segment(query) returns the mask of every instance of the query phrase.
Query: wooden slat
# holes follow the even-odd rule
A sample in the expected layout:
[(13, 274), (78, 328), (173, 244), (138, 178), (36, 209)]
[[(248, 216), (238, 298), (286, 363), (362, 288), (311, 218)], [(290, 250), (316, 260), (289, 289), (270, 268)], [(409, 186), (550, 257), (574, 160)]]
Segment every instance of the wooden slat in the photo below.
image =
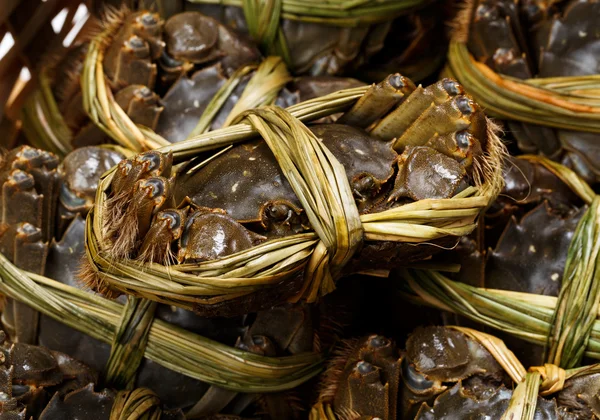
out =
[(0, 90), (0, 121), (3, 119), (5, 106), (7, 101), (20, 74), (22, 67), (22, 63), (18, 60), (14, 60), (1, 77)]

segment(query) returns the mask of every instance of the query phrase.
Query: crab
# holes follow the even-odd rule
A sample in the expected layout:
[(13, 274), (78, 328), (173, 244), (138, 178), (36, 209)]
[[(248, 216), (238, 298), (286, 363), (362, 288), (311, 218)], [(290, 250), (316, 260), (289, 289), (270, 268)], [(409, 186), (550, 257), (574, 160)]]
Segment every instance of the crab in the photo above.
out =
[[(9, 178), (11, 165), (39, 173), (41, 163), (50, 161), (50, 178), (63, 187), (55, 189), (51, 205), (60, 209), (65, 201), (70, 211), (54, 209), (53, 213), (68, 214), (66, 230), (55, 226), (48, 241), (43, 241), (41, 235), (44, 225), (31, 230), (32, 237), (28, 243), (36, 246), (23, 249), (17, 262), (11, 254), (6, 254), (22, 268), (28, 264), (29, 269), (67, 285), (80, 288), (84, 287), (79, 278), (80, 260), (84, 257), (85, 217), (94, 196), (93, 191), (105, 169), (123, 156), (111, 149), (94, 147), (79, 149), (66, 156), (61, 163), (52, 155), (26, 146), (8, 153), (1, 169), (5, 180)], [(187, 310), (160, 303), (155, 310), (156, 318), (212, 339), (246, 350), (265, 355), (279, 356), (317, 350), (315, 339), (315, 308), (303, 304), (278, 307), (245, 317), (239, 316), (228, 318), (205, 318)], [(219, 412), (253, 412), (255, 405), (271, 411), (285, 408), (285, 412), (295, 414), (298, 408), (288, 394), (278, 394), (266, 397), (238, 395), (218, 388), (176, 372), (145, 359), (139, 369), (136, 380), (138, 386), (151, 388), (171, 406), (193, 411), (199, 415), (207, 415)], [(15, 309), (16, 301), (10, 300), (3, 313), (3, 322), (12, 337), (18, 337), (21, 343), (16, 346), (27, 346), (26, 342), (42, 345), (41, 349), (47, 352), (46, 348), (65, 353), (60, 360), (73, 366), (71, 357), (82, 361), (97, 371), (103, 371), (110, 352), (110, 346), (47, 316), (33, 312), (33, 325), (23, 314), (23, 305)], [(245, 229), (220, 211), (192, 208), (189, 204), (179, 208), (158, 211), (145, 237), (146, 241), (142, 248), (154, 245), (182, 241), (187, 245), (182, 247), (183, 263), (206, 258), (201, 252), (217, 252), (216, 257), (234, 252), (226, 247), (219, 249), (222, 244), (206, 241), (206, 227), (211, 234), (213, 226), (218, 230), (224, 221), (224, 228)], [(96, 392), (94, 387), (84, 387), (88, 382), (84, 381), (49, 400), (41, 419), (52, 419), (58, 413), (73, 413), (85, 406), (91, 413), (98, 404), (110, 411), (115, 393), (107, 390)], [(144, 193), (143, 183), (170, 176), (171, 158), (154, 152), (148, 152), (143, 155), (121, 161), (117, 166), (116, 185), (139, 185)], [(244, 231), (253, 241), (263, 239), (249, 231)], [(38, 247), (46, 257), (42, 262), (35, 254)], [(152, 250), (141, 253), (152, 261)], [(35, 180), (29, 195), (37, 195)], [(199, 235), (205, 237), (200, 241), (194, 238)], [(234, 247), (240, 246), (239, 242), (229, 244)], [(224, 239), (231, 236), (227, 230)], [(204, 405), (208, 398), (212, 404)], [(157, 188), (151, 185), (150, 193)], [(163, 239), (166, 233), (173, 236)], [(161, 249), (165, 254), (171, 250)], [(141, 214), (146, 214), (138, 205)]]
[[(156, 150), (120, 162), (108, 190), (104, 231), (109, 241), (108, 256), (117, 259), (134, 259), (162, 264), (195, 263), (221, 258), (254, 246), (267, 239), (277, 238), (308, 231), (311, 227), (302, 206), (282, 172), (266, 142), (262, 140), (252, 140), (229, 148), (202, 162), (197, 159), (178, 166), (175, 174), (171, 172), (171, 157)], [(361, 214), (385, 210), (414, 200), (448, 198), (472, 184), (481, 168), (487, 142), (487, 130), (480, 109), (455, 81), (446, 79), (426, 88), (416, 87), (407, 79), (396, 73), (377, 85), (334, 123), (316, 123), (308, 127), (344, 167), (358, 209)], [(391, 242), (366, 243), (348, 268), (359, 271), (374, 263), (393, 267), (398, 256), (402, 254), (407, 262), (430, 253), (433, 248), (417, 248)], [(273, 297), (291, 294), (299, 287), (298, 278), (283, 285), (287, 289), (255, 292), (254, 299), (235, 299), (229, 304), (198, 308), (204, 314), (234, 314), (264, 308)], [(86, 276), (86, 283), (95, 289), (108, 293), (120, 293), (103, 288), (104, 282), (95, 270), (89, 269)], [(436, 245), (452, 246), (452, 241), (437, 240)], [(211, 231), (201, 223), (193, 220), (210, 220)]]
[(61, 179), (60, 186), (58, 213), (59, 233), (69, 221), (78, 214), (84, 217), (93, 206), (100, 176), (122, 160), (124, 156), (121, 152), (107, 148), (95, 147), (83, 147), (75, 150), (66, 156), (57, 169), (58, 175)]
[[(574, 233), (586, 207), (570, 188), (540, 163), (521, 159), (510, 158), (504, 174), (505, 186), (501, 194), (485, 215), (484, 224), (478, 234), (464, 239), (454, 252), (444, 260), (461, 263), (462, 271), (454, 276), (457, 280), (479, 287), (550, 296), (558, 296), (570, 246)], [(521, 361), (529, 365), (541, 365), (544, 361), (544, 350), (542, 346), (532, 344), (505, 334), (497, 333), (517, 355)]]
[[(98, 381), (97, 374), (87, 366), (65, 354), (50, 350), (44, 347), (18, 343), (11, 344), (5, 341), (6, 337), (3, 331), (0, 331), (2, 363), (0, 365), (0, 388), (1, 392), (0, 417), (8, 419), (28, 419), (51, 420), (59, 418), (76, 418), (83, 413), (96, 419), (109, 419), (113, 413), (114, 406), (117, 402), (117, 393), (107, 388), (96, 393), (95, 385)], [(178, 420), (185, 418), (180, 410), (159, 411), (162, 419)]]
[[(220, 62), (195, 71), (190, 77), (183, 76), (173, 83), (160, 102), (164, 109), (161, 114), (156, 128), (156, 132), (172, 143), (186, 140), (195, 127), (214, 96), (226, 82), (228, 77), (226, 70)], [(300, 77), (289, 83), (281, 90), (276, 100), (277, 105), (286, 107), (343, 89), (359, 86), (360, 82), (354, 79), (338, 77)], [(210, 128), (215, 129), (222, 127), (231, 111), (244, 91), (253, 74), (251, 73), (242, 77), (239, 83), (231, 93), (212, 121)]]
[(437, 418), (428, 416), (429, 405), (435, 400), (434, 411), (449, 391), (453, 396), (455, 392), (454, 383), (460, 388), (462, 397), (474, 404), (491, 393), (508, 391), (508, 397), (504, 396), (501, 408), (505, 408), (512, 393), (503, 387), (512, 385), (501, 366), (483, 346), (461, 332), (445, 327), (419, 327), (407, 338), (405, 351), (400, 351), (394, 341), (382, 335), (371, 335), (343, 342), (331, 360), (322, 380), (322, 385), (318, 400), (320, 404), (328, 404), (338, 416), (350, 415), (354, 418), (380, 418), (384, 420), (417, 418), (422, 419)]
[[(600, 16), (600, 8), (596, 2), (575, 0), (549, 3), (535, 0), (514, 2), (482, 0), (474, 1), (467, 46), (477, 60), (485, 63), (497, 72), (517, 78), (579, 76), (594, 75), (600, 73), (600, 61), (597, 56), (600, 43), (595, 24)], [(516, 139), (520, 150), (529, 153), (539, 152), (572, 167), (589, 182), (596, 182), (600, 171), (600, 158), (598, 154), (598, 134), (554, 129), (536, 125), (510, 121), (507, 126)]]
[(129, 85), (139, 84), (153, 88), (157, 78), (157, 66), (152, 62), (161, 56), (165, 46), (162, 36), (162, 23), (158, 14), (141, 11), (123, 16), (119, 31), (114, 35), (106, 52), (104, 62), (104, 70), (114, 89), (118, 90)]
[[(334, 75), (342, 73), (362, 63), (382, 48), (384, 40), (390, 28), (390, 21), (372, 25), (362, 24), (355, 27), (342, 27), (313, 22), (309, 22), (283, 18), (281, 22), (280, 31), (287, 45), (286, 51), (290, 56), (290, 65), (295, 74), (326, 75)], [(184, 10), (195, 10), (213, 16), (230, 28), (247, 35), (248, 28), (242, 8), (234, 6), (218, 6), (194, 3), (187, 3)], [(315, 38), (322, 42), (314, 42)]]

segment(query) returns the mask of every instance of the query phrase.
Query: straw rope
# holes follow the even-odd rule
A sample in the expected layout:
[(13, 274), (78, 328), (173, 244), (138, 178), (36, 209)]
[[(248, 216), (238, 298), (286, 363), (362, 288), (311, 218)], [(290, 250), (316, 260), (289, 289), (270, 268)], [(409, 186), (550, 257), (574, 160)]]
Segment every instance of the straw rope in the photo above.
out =
[[(160, 320), (154, 320), (149, 326), (148, 339), (144, 356), (150, 360), (181, 374), (230, 390), (240, 392), (274, 392), (293, 388), (313, 377), (321, 371), (322, 356), (316, 352), (274, 358), (258, 355), (219, 343)], [(68, 326), (106, 343), (115, 341), (116, 330), (124, 327), (123, 305), (119, 303), (42, 276), (20, 270), (0, 253), (0, 292), (6, 296), (24, 303), (38, 311)]]
[(160, 400), (151, 390), (143, 388), (139, 388), (132, 391), (121, 391), (117, 393), (114, 403), (112, 407), (109, 419), (112, 420), (159, 420), (162, 415), (162, 410), (160, 406)]
[(547, 346), (547, 362), (567, 369), (577, 367), (585, 355), (600, 359), (599, 311), (600, 284), (597, 266), (600, 255), (600, 198), (594, 194), (590, 187), (570, 169), (540, 156), (524, 156), (523, 159), (541, 164), (556, 175), (587, 203), (589, 207), (579, 222), (570, 245), (559, 298), (497, 290), (478, 288), (450, 280), (440, 273), (430, 270), (405, 270), (401, 276), (407, 281), (410, 292), (404, 296), (413, 300), (416, 293), (420, 302), (453, 312), (529, 341)]
[[(460, 332), (484, 347), (517, 385), (514, 389), (507, 409), (501, 418), (503, 420), (533, 420), (539, 396), (548, 396), (561, 391), (567, 380), (586, 375), (600, 372), (600, 364), (596, 364), (582, 368), (566, 370), (552, 364), (531, 367), (527, 371), (513, 352), (498, 338), (489, 334), (469, 328), (457, 326), (447, 326), (450, 328)], [(309, 416), (309, 420), (337, 420), (345, 417), (335, 413), (331, 403), (320, 401), (312, 407)]]
[[(235, 6), (244, 8), (245, 14), (252, 10), (256, 10), (257, 6), (272, 10), (279, 18), (348, 27), (366, 24), (373, 24), (391, 20), (420, 6), (427, 4), (428, 0), (332, 0), (325, 2), (318, 0), (193, 0), (185, 0), (190, 3), (205, 4), (216, 4), (226, 6)], [(258, 20), (258, 14), (250, 17), (256, 21), (269, 22), (275, 21), (279, 25), (279, 19), (268, 19), (267, 15)], [(273, 28), (266, 28), (262, 31), (273, 31)]]
[(306, 299), (313, 302), (318, 296), (326, 294), (335, 288), (334, 281), (340, 274), (343, 267), (362, 243), (363, 233), (358, 210), (344, 169), (334, 156), (310, 130), (286, 111), (277, 107), (270, 107), (245, 112), (241, 121), (247, 120), (258, 131), (269, 146), (299, 200), (320, 240), (313, 251), (305, 271), (305, 290), (311, 290)]
[(468, 50), (465, 42), (454, 39), (450, 45), (448, 56), (449, 73), (454, 76), (490, 115), (505, 119), (563, 129), (600, 133), (600, 97), (597, 92), (600, 85), (600, 75), (545, 78), (522, 80), (496, 73), (486, 65), (475, 60)]
[[(105, 30), (92, 39), (85, 60), (81, 77), (81, 84), (84, 108), (90, 119), (109, 136), (120, 145), (136, 152), (155, 149), (170, 145), (168, 141), (148, 128), (136, 125), (119, 105), (115, 99), (104, 72), (103, 60), (110, 41), (120, 28), (119, 24), (108, 25)], [(243, 76), (255, 70), (242, 95), (227, 119), (226, 125), (238, 114), (247, 109), (272, 103), (279, 92), (292, 78), (279, 57), (268, 57), (257, 66), (245, 66), (237, 70), (219, 90), (207, 107), (190, 137), (200, 134), (207, 130), (220, 109), (240, 81)]]
[[(163, 153), (172, 153), (175, 164), (190, 159), (201, 152), (216, 149), (249, 139), (259, 134), (268, 141), (290, 183), (306, 206), (315, 231), (272, 240), (230, 256), (197, 264), (183, 264), (166, 267), (158, 264), (145, 264), (142, 268), (134, 261), (111, 259), (107, 252), (109, 245), (103, 235), (104, 217), (103, 212), (114, 170), (109, 171), (101, 180), (97, 194), (95, 208), (88, 216), (86, 239), (86, 255), (102, 280), (112, 289), (193, 310), (235, 299), (267, 287), (275, 286), (304, 270), (306, 275), (303, 289), (294, 299), (313, 301), (332, 290), (340, 269), (349, 259), (361, 240), (409, 242), (418, 243), (448, 236), (463, 236), (476, 227), (475, 219), (501, 189), (503, 147), (492, 124), (488, 122), (487, 156), (475, 179), (477, 186), (468, 188), (452, 198), (422, 200), (376, 213), (362, 215), (357, 222), (353, 199), (343, 169), (300, 122), (346, 110), (371, 88), (362, 87), (342, 91), (293, 106), (284, 111), (274, 107), (250, 113), (242, 123), (200, 135), (188, 140), (159, 149)], [(322, 189), (323, 183), (334, 179), (337, 185)]]
[(120, 322), (113, 339), (110, 356), (105, 367), (105, 371), (103, 376), (106, 386), (117, 389), (133, 389), (137, 371), (144, 357), (149, 338), (150, 328), (153, 321), (157, 303), (144, 299), (135, 298), (130, 296), (124, 306)]

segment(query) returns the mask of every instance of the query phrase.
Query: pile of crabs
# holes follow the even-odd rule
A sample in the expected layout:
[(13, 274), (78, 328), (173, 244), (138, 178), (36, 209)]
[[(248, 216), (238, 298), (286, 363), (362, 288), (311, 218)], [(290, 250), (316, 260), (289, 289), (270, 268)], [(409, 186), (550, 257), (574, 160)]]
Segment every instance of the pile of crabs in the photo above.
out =
[[(106, 380), (117, 339), (111, 344), (4, 290), (0, 333), (0, 419), (256, 419), (504, 419), (521, 397), (516, 388), (520, 382), (496, 349), (470, 328), (498, 336), (525, 367), (545, 365), (548, 348), (455, 314), (432, 298), (414, 300), (403, 275), (407, 269), (446, 270), (451, 280), (474, 287), (559, 297), (564, 273), (572, 258), (571, 245), (590, 204), (564, 173), (570, 174), (593, 193), (600, 163), (592, 144), (597, 135), (551, 129), (527, 123), (510, 122), (501, 132), (459, 82), (438, 73), (425, 74), (414, 67), (437, 63), (445, 33), (441, 21), (451, 2), (438, 2), (390, 21), (346, 28), (282, 17), (280, 31), (289, 49), (282, 87), (261, 104), (266, 109), (310, 106), (320, 100), (335, 102), (337, 91), (358, 92), (374, 74), (379, 80), (361, 91), (349, 105), (303, 120), (308, 132), (323, 146), (328, 158), (343, 168), (343, 183), (350, 188), (345, 200), (363, 221), (376, 214), (394, 215), (413, 205), (402, 227), (409, 233), (422, 217), (443, 218), (446, 211), (467, 212), (460, 204), (485, 187), (482, 179), (497, 168), (489, 168), (498, 135), (511, 151), (503, 156), (502, 191), (472, 217), (473, 228), (451, 235), (453, 224), (442, 225), (448, 234), (414, 241), (367, 234), (335, 276), (335, 289), (309, 301), (302, 298), (303, 272), (299, 269), (265, 293), (241, 293), (237, 299), (211, 309), (182, 307), (167, 293), (153, 305), (153, 319), (231, 347), (241, 361), (249, 354), (282, 359), (319, 353), (317, 373), (268, 392), (241, 392), (234, 384), (221, 386), (191, 377), (180, 366), (168, 365), (146, 352), (128, 384)], [(42, 285), (51, 285), (59, 300), (70, 289), (129, 308), (134, 299), (154, 299), (142, 290), (110, 286), (112, 272), (102, 273), (96, 265), (90, 237), (100, 234), (106, 247), (100, 256), (110, 264), (131, 264), (140, 277), (176, 267), (192, 276), (195, 268), (286, 239), (322, 232), (269, 142), (259, 136), (240, 137), (226, 147), (189, 152), (199, 139), (220, 138), (223, 126), (245, 131), (249, 125), (231, 113), (248, 96), (265, 55), (251, 38), (244, 14), (239, 7), (189, 3), (184, 11), (167, 16), (151, 11), (112, 10), (92, 24), (99, 26), (41, 66), (50, 79), (54, 101), (68, 132), (64, 153), (32, 146), (42, 144), (23, 135), (0, 159), (0, 252), (9, 265)], [(497, 0), (474, 2), (467, 44), (476, 59), (503, 74), (519, 78), (576, 75), (598, 70), (599, 31), (590, 15), (600, 19), (598, 4), (589, 0), (554, 3)], [(600, 370), (593, 365), (562, 378), (561, 387), (535, 395), (529, 416), (505, 418), (566, 419), (600, 419)], [(109, 98), (142, 133), (169, 143), (160, 149), (132, 150), (88, 112), (84, 74), (94, 37), (104, 34), (100, 64)], [(519, 154), (539, 152), (558, 163)], [(411, 81), (399, 69), (426, 80)], [(450, 200), (457, 208), (441, 207)], [(595, 363), (584, 358), (581, 367)]]

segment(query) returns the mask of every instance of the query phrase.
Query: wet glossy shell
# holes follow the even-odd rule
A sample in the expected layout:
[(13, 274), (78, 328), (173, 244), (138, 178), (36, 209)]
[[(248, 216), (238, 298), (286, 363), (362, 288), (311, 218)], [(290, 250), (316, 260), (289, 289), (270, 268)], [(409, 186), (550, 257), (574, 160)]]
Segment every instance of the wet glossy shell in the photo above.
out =
[[(265, 205), (270, 202), (284, 200), (299, 208), (301, 204), (279, 168), (272, 153), (264, 141), (255, 141), (238, 146), (218, 157), (196, 173), (188, 177), (180, 177), (176, 194), (179, 201), (187, 195), (198, 206), (224, 209), (236, 220), (245, 222), (252, 221), (259, 221)], [(372, 175), (380, 184), (391, 178), (394, 172), (393, 166), (397, 157), (390, 144), (372, 137), (361, 130), (349, 126), (337, 124), (324, 124), (310, 127), (344, 166), (350, 183), (364, 175)]]
[(361, 175), (371, 175), (382, 184), (391, 178), (394, 173), (394, 164), (398, 156), (389, 143), (368, 135), (365, 131), (348, 125), (336, 124), (322, 124), (309, 127), (311, 131), (322, 141), (344, 167), (350, 183)]
[(212, 161), (190, 177), (180, 177), (177, 183), (176, 198), (178, 202), (187, 195), (198, 206), (224, 209), (235, 219), (242, 222), (259, 220), (261, 210), (267, 202), (277, 200), (286, 200), (300, 208), (300, 203), (278, 166), (272, 153), (266, 143), (262, 141), (254, 141), (234, 148)]

